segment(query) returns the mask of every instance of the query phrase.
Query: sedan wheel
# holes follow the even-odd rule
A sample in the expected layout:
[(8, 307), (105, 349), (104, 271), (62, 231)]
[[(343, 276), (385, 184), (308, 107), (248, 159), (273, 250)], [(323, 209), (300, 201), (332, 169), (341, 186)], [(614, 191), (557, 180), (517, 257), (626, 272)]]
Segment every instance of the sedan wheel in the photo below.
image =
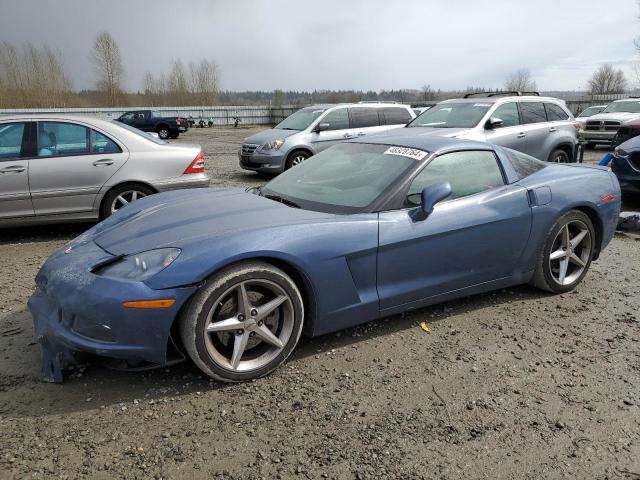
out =
[(111, 215), (117, 211), (124, 206), (146, 196), (144, 192), (137, 190), (130, 190), (121, 193), (117, 195), (111, 204)]
[(587, 215), (579, 211), (570, 211), (557, 220), (548, 235), (544, 246), (541, 252), (532, 282), (533, 285), (545, 290), (556, 293), (563, 293), (571, 290), (577, 286), (587, 273), (593, 256), (595, 245), (595, 234), (592, 222)]
[(239, 264), (222, 272), (207, 282), (188, 304), (180, 319), (180, 334), (184, 345), (190, 357), (205, 373), (219, 380), (235, 382), (257, 378), (270, 372), (286, 359), (294, 349), (302, 330), (304, 310), (301, 295), (296, 285), (285, 273), (269, 264), (258, 262)]

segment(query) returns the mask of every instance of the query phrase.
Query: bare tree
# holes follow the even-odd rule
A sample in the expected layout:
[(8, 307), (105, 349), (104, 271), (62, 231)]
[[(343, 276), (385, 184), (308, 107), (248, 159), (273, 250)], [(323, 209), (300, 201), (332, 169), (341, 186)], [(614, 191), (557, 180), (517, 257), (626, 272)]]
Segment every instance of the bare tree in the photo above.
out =
[(598, 68), (591, 77), (589, 81), (589, 90), (591, 95), (604, 94), (610, 94), (625, 93), (627, 82), (624, 74), (621, 69), (615, 69), (612, 65), (607, 63)]
[(106, 97), (107, 101), (110, 106), (116, 106), (121, 97), (122, 89), (122, 82), (124, 74), (124, 68), (119, 47), (111, 35), (106, 30), (97, 36), (94, 45), (91, 57), (97, 76), (97, 87)]
[(527, 68), (522, 68), (508, 75), (505, 81), (504, 88), (506, 91), (529, 92), (537, 91), (537, 84), (531, 77), (531, 73)]
[(430, 85), (423, 85), (421, 88), (422, 99), (423, 101), (427, 101), (434, 100), (435, 96), (435, 94), (433, 90)]
[(215, 103), (218, 91), (218, 68), (215, 62), (203, 59), (198, 63), (190, 63), (189, 68), (190, 80), (189, 78), (190, 90), (194, 97), (194, 99), (199, 105), (211, 104)]

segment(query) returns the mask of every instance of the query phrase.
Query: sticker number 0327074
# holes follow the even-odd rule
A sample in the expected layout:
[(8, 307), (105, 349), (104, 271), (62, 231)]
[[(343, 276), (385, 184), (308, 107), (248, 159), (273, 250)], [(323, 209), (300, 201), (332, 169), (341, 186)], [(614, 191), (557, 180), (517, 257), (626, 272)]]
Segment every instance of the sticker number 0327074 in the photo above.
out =
[(416, 160), (422, 160), (429, 153), (421, 150), (403, 147), (391, 147), (382, 153), (384, 154), (405, 156), (406, 157), (412, 158)]

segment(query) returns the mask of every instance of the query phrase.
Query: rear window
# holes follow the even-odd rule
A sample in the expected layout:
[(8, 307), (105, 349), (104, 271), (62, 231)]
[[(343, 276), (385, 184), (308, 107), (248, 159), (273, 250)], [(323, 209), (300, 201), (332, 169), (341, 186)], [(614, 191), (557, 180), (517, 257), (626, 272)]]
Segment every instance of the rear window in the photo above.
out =
[(520, 179), (524, 178), (546, 167), (547, 164), (535, 158), (515, 150), (505, 148), (510, 162), (519, 178)]
[(410, 114), (407, 109), (399, 107), (386, 107), (381, 109), (380, 108), (381, 120), (380, 124), (385, 125), (404, 125), (408, 123), (412, 118)]
[(547, 117), (549, 121), (555, 121), (568, 120), (569, 116), (560, 106), (552, 103), (545, 103), (546, 113), (547, 111)]
[(521, 124), (527, 124), (545, 122), (547, 121), (545, 109), (543, 102), (520, 102), (519, 105), (521, 121)]
[(378, 112), (376, 108), (368, 107), (354, 107), (349, 109), (351, 120), (351, 128), (364, 128), (368, 127), (379, 126)]

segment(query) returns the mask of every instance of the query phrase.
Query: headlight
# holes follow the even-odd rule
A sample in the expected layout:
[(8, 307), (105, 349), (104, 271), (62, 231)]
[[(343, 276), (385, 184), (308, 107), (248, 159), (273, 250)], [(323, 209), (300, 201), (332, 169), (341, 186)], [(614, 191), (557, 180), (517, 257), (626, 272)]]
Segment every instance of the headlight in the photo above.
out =
[(161, 249), (151, 250), (123, 257), (116, 261), (98, 269), (94, 273), (101, 276), (134, 281), (143, 281), (153, 276), (169, 266), (180, 254), (181, 250), (177, 248), (165, 248)]
[(279, 139), (263, 144), (261, 147), (262, 150), (277, 150), (281, 148), (284, 143), (284, 139)]
[(619, 158), (626, 158), (629, 156), (629, 152), (625, 152), (627, 151), (621, 149), (618, 147), (617, 146), (614, 150), (614, 156), (618, 157)]

